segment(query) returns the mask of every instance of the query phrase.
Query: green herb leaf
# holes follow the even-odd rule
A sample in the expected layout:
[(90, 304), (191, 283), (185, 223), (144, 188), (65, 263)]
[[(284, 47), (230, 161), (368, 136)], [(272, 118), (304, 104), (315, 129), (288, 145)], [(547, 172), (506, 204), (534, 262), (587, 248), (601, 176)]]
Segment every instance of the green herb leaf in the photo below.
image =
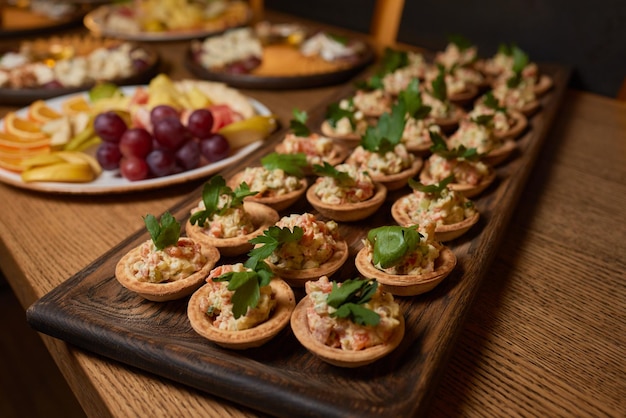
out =
[(172, 215), (168, 211), (162, 215), (160, 221), (156, 219), (153, 215), (147, 214), (143, 219), (147, 229), (157, 250), (162, 250), (169, 246), (177, 244), (180, 236), (180, 225)]
[(452, 34), (448, 36), (448, 41), (451, 43), (456, 45), (460, 51), (463, 51), (468, 49), (472, 47), (473, 46), (472, 42), (463, 36), (458, 34)]
[(491, 114), (482, 114), (484, 115), (479, 115), (471, 118), (470, 120), (474, 123), (478, 124), (479, 125), (488, 126), (492, 124), (494, 116)]
[(430, 148), (431, 152), (449, 160), (456, 159), (461, 159), (471, 161), (475, 161), (480, 159), (483, 156), (477, 152), (476, 148), (467, 148), (461, 144), (458, 148), (449, 149), (443, 137), (434, 131), (429, 131), (430, 137), (433, 144)]
[(333, 282), (331, 291), (327, 299), (328, 305), (337, 309), (331, 316), (342, 318), (348, 318), (357, 324), (364, 325), (374, 326), (378, 324), (380, 320), (380, 315), (373, 311), (362, 306), (364, 304), (368, 302), (376, 291), (378, 284), (375, 280), (363, 279), (356, 278), (344, 281), (341, 286)]
[(352, 107), (352, 103), (348, 109), (341, 108), (338, 102), (330, 104), (327, 108), (326, 115), (326, 119), (330, 125), (334, 128), (336, 127), (338, 121), (344, 118), (347, 118), (353, 130), (356, 128), (356, 123), (354, 114), (355, 112)]
[(349, 40), (349, 38), (345, 36), (339, 34), (331, 33), (327, 33), (327, 36), (342, 45), (347, 45)]
[(364, 82), (358, 80), (355, 84), (357, 88), (370, 91), (373, 90), (382, 89), (384, 86), (382, 81), (385, 75), (386, 75), (409, 65), (409, 59), (407, 51), (396, 50), (391, 48), (386, 48), (380, 62), (380, 69), (373, 75)]
[(483, 97), (483, 101), (482, 101), (485, 106), (497, 112), (506, 112), (506, 107), (502, 107), (499, 102), (495, 97), (493, 94), (493, 91), (488, 91), (490, 92), (485, 93)]
[(423, 193), (435, 195), (440, 195), (442, 191), (446, 189), (448, 184), (452, 182), (455, 178), (454, 174), (452, 174), (442, 180), (438, 183), (434, 184), (425, 185), (420, 182), (415, 180), (411, 178), (408, 181), (408, 185), (414, 190), (419, 191)]
[[(204, 225), (207, 219), (216, 214), (222, 214), (230, 208), (240, 207), (243, 203), (245, 197), (259, 193), (255, 191), (250, 191), (249, 186), (245, 182), (239, 185), (234, 191), (226, 185), (224, 178), (220, 175), (216, 175), (209, 180), (203, 187), (202, 197), (205, 208), (194, 213), (190, 218), (190, 224)], [(229, 197), (228, 202), (224, 207), (219, 207), (219, 200), (222, 195), (226, 195)]]
[(433, 96), (437, 99), (442, 102), (447, 102), (448, 97), (447, 92), (447, 88), (445, 80), (445, 69), (442, 65), (438, 65), (439, 71), (437, 76), (431, 83), (431, 92)]
[(225, 273), (213, 279), (216, 282), (228, 281), (228, 290), (235, 292), (232, 297), (233, 307), (233, 313), (236, 320), (247, 313), (248, 308), (255, 308), (258, 304), (260, 297), (260, 288), (269, 284), (273, 274), (268, 266), (263, 262), (249, 259), (244, 266), (252, 270), (240, 272), (231, 272)]
[(293, 118), (290, 122), (290, 128), (295, 135), (299, 137), (308, 137), (311, 133), (310, 129), (307, 127), (306, 123), (308, 119), (308, 115), (306, 111), (301, 111), (294, 107), (293, 112)]
[(431, 113), (431, 107), (423, 104), (421, 93), (419, 87), (419, 79), (413, 78), (409, 83), (406, 89), (400, 92), (398, 100), (403, 100), (406, 106), (406, 111), (408, 115), (417, 120), (426, 118)]
[(380, 117), (377, 125), (368, 127), (360, 143), (366, 150), (383, 154), (394, 149), (395, 145), (400, 144), (406, 121), (406, 105), (403, 100), (400, 100), (392, 107), (391, 114), (386, 112)]
[(374, 265), (384, 268), (388, 268), (400, 263), (407, 253), (408, 255), (415, 250), (419, 244), (421, 235), (415, 227), (403, 227), (396, 225), (392, 226), (383, 226), (370, 230), (367, 236), (368, 241), (373, 245), (373, 255), (372, 260)]
[(323, 162), (323, 166), (315, 164), (313, 166), (314, 173), (318, 175), (323, 176), (330, 177), (336, 180), (338, 184), (347, 187), (353, 186), (356, 182), (354, 178), (353, 178), (346, 172), (338, 170), (333, 166), (327, 162)]
[(294, 227), (293, 231), (286, 227), (282, 228), (274, 225), (263, 232), (263, 234), (248, 241), (254, 245), (259, 244), (264, 244), (251, 250), (248, 255), (252, 260), (249, 262), (257, 263), (267, 258), (277, 249), (282, 245), (289, 242), (297, 242), (301, 240), (304, 232), (302, 228), (297, 226)]
[(275, 152), (267, 155), (261, 159), (261, 164), (268, 170), (282, 169), (286, 173), (300, 178), (304, 176), (304, 172), (303, 169), (308, 165), (305, 153), (284, 154)]

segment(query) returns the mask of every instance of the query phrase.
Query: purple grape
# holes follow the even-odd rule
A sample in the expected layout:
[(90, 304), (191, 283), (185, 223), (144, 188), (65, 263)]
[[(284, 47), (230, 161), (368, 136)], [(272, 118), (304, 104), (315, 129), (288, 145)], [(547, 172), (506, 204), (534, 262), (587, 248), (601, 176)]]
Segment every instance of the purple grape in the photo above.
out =
[(229, 156), (230, 152), (230, 145), (227, 139), (223, 136), (219, 134), (213, 134), (212, 136), (204, 139), (200, 141), (200, 149), (202, 154), (207, 160), (211, 162), (215, 162), (223, 159)]
[(169, 117), (157, 121), (153, 126), (153, 134), (155, 139), (165, 148), (174, 152), (190, 139), (190, 134), (186, 127), (181, 122), (178, 118)]
[(176, 159), (174, 154), (168, 150), (156, 149), (149, 153), (146, 158), (146, 162), (149, 169), (152, 174), (157, 177), (161, 177), (173, 174), (177, 170), (176, 163)]
[(182, 147), (177, 150), (175, 155), (176, 161), (180, 167), (184, 170), (190, 170), (198, 167), (200, 163), (200, 146), (199, 142), (194, 140), (190, 140), (185, 143)]
[(123, 157), (120, 162), (120, 171), (123, 177), (131, 181), (135, 181), (142, 180), (147, 178), (149, 174), (149, 169), (147, 164), (145, 160), (139, 158), (133, 157)]
[(214, 117), (212, 112), (207, 109), (201, 108), (193, 111), (189, 116), (187, 123), (187, 128), (191, 134), (200, 139), (204, 139), (210, 137), (212, 134), (212, 130), (214, 123)]
[(180, 115), (178, 111), (174, 108), (168, 105), (158, 105), (153, 107), (150, 113), (150, 121), (153, 126), (157, 121), (170, 117), (173, 117), (179, 119)]
[(123, 157), (117, 144), (110, 142), (102, 142), (99, 146), (96, 152), (96, 158), (97, 160), (104, 170), (114, 170), (119, 168), (120, 159)]
[(131, 128), (126, 130), (120, 139), (119, 148), (123, 156), (130, 157), (145, 158), (153, 148), (153, 137), (145, 128)]
[(96, 134), (104, 141), (108, 142), (119, 143), (121, 136), (128, 128), (125, 122), (120, 115), (113, 111), (106, 111), (108, 112), (101, 113), (96, 116), (94, 120), (94, 129)]

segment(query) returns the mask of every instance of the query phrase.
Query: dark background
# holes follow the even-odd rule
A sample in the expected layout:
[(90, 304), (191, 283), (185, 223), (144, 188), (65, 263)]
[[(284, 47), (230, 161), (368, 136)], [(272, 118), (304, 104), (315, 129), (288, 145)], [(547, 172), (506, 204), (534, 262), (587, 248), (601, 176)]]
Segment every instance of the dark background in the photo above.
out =
[[(566, 0), (406, 0), (398, 37), (399, 42), (436, 50), (445, 48), (449, 35), (456, 34), (464, 36), (476, 45), (480, 56), (491, 57), (500, 43), (515, 43), (529, 54), (531, 60), (538, 62), (550, 62), (563, 65), (572, 69), (571, 87), (615, 98), (626, 73), (626, 0), (598, 0), (594, 1)], [(278, 0), (265, 0), (266, 8), (365, 33), (369, 33), (375, 0), (318, 0), (312, 1)]]

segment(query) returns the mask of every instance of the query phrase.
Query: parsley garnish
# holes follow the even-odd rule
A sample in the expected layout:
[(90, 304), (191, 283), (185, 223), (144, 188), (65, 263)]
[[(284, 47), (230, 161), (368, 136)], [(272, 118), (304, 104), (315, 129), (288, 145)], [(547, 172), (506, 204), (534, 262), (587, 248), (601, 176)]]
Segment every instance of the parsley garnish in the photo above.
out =
[(470, 121), (478, 125), (483, 125), (488, 127), (492, 124), (494, 116), (493, 114), (482, 114), (484, 115), (480, 115), (470, 118)]
[(382, 81), (385, 75), (386, 75), (409, 65), (409, 57), (408, 52), (397, 50), (390, 48), (386, 48), (382, 57), (380, 69), (366, 81), (358, 81), (356, 84), (357, 88), (365, 90), (376, 90), (384, 87)]
[(372, 260), (374, 265), (384, 268), (392, 267), (402, 261), (406, 254), (413, 252), (418, 246), (422, 236), (417, 230), (415, 226), (409, 227), (395, 226), (383, 226), (370, 230), (367, 236), (368, 241), (372, 244), (373, 248)]
[(485, 93), (483, 97), (483, 104), (487, 107), (497, 112), (506, 112), (506, 107), (502, 107), (499, 102), (494, 96), (492, 91), (488, 91), (490, 92)]
[(408, 180), (408, 184), (412, 189), (428, 194), (439, 196), (444, 189), (446, 189), (448, 184), (452, 182), (455, 178), (454, 174), (452, 174), (440, 181), (439, 183), (426, 185), (422, 183), (411, 178)]
[(327, 108), (326, 115), (326, 119), (330, 125), (335, 129), (337, 122), (343, 118), (347, 118), (353, 130), (356, 128), (356, 123), (354, 115), (353, 105), (351, 101), (348, 109), (341, 108), (339, 102), (335, 102), (330, 104)]
[(160, 221), (156, 219), (156, 217), (148, 213), (143, 219), (147, 229), (157, 250), (162, 250), (167, 247), (177, 244), (180, 236), (180, 224), (168, 211), (162, 215)]
[[(241, 184), (233, 191), (226, 183), (222, 176), (218, 175), (210, 179), (203, 187), (202, 198), (205, 208), (194, 213), (190, 218), (190, 224), (204, 225), (207, 219), (216, 214), (222, 214), (230, 208), (240, 207), (243, 203), (244, 198), (259, 193), (255, 191), (250, 191), (249, 186), (245, 182)], [(224, 207), (219, 207), (219, 200), (222, 195), (226, 195), (230, 198)]]
[(314, 163), (313, 168), (315, 174), (322, 176), (330, 177), (336, 180), (337, 183), (342, 186), (349, 187), (353, 186), (356, 182), (354, 178), (353, 178), (346, 172), (338, 170), (333, 166), (327, 162), (323, 162), (324, 166), (315, 164)]
[(413, 78), (409, 83), (406, 89), (400, 92), (399, 96), (399, 100), (403, 100), (406, 106), (406, 110), (408, 115), (417, 120), (426, 118), (430, 113), (432, 108), (423, 104), (421, 93), (419, 87), (419, 81), (417, 78)]
[(442, 102), (447, 102), (447, 88), (445, 80), (445, 69), (442, 65), (438, 64), (439, 71), (437, 76), (431, 83), (431, 94), (437, 99)]
[(232, 298), (234, 319), (237, 319), (246, 314), (248, 308), (255, 308), (260, 298), (260, 288), (269, 284), (273, 275), (272, 271), (264, 262), (254, 259), (250, 259), (243, 265), (250, 270), (239, 272), (231, 272), (225, 273), (212, 280), (218, 282), (228, 281), (228, 290), (234, 291)]
[(300, 178), (304, 175), (303, 168), (308, 165), (305, 153), (284, 154), (275, 152), (267, 155), (261, 159), (261, 163), (265, 169), (270, 170), (280, 169), (289, 175), (295, 176)]
[(282, 245), (289, 242), (297, 242), (301, 240), (304, 232), (302, 228), (298, 226), (294, 226), (293, 231), (286, 227), (282, 228), (278, 226), (274, 225), (263, 232), (263, 234), (248, 241), (253, 244), (264, 244), (251, 250), (248, 254), (252, 263), (256, 263), (267, 258), (278, 248)]
[(392, 107), (391, 114), (385, 112), (379, 119), (377, 125), (367, 127), (365, 134), (362, 138), (360, 144), (363, 148), (369, 151), (383, 154), (394, 149), (395, 145), (400, 144), (406, 121), (406, 105), (403, 100), (400, 100)]
[(511, 52), (513, 60), (512, 70), (514, 74), (507, 81), (507, 86), (511, 88), (517, 87), (520, 83), (522, 79), (522, 70), (527, 66), (529, 62), (529, 58), (527, 54), (522, 50), (516, 46), (513, 46)]
[(433, 131), (430, 131), (430, 137), (433, 143), (434, 144), (430, 147), (430, 151), (448, 160), (457, 159), (461, 159), (471, 161), (479, 160), (482, 156), (477, 152), (476, 148), (467, 148), (462, 145), (456, 148), (449, 149), (444, 139), (437, 133)]
[(327, 304), (337, 310), (331, 314), (331, 317), (347, 318), (360, 325), (371, 326), (375, 326), (379, 324), (380, 320), (380, 315), (372, 310), (361, 306), (368, 302), (376, 291), (379, 283), (374, 280), (362, 279), (355, 278), (344, 281), (340, 287), (336, 282), (332, 282), (332, 289), (327, 299)]
[(452, 34), (448, 36), (448, 38), (449, 42), (457, 46), (460, 51), (463, 51), (468, 49), (472, 47), (473, 46), (472, 42), (463, 36), (458, 34)]
[(295, 135), (299, 137), (308, 137), (311, 133), (310, 129), (308, 128), (306, 124), (308, 117), (307, 111), (301, 111), (295, 107), (292, 112), (294, 118), (290, 122), (290, 128)]

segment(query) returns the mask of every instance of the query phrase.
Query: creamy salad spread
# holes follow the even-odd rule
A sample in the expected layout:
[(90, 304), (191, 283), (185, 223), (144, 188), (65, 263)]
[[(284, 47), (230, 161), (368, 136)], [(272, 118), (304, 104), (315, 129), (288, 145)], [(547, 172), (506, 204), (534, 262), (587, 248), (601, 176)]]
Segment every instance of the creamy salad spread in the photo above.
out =
[(353, 127), (349, 118), (345, 116), (336, 121), (335, 125), (333, 128), (334, 133), (338, 135), (344, 135), (355, 134), (362, 136), (367, 129), (368, 123), (362, 111), (356, 110), (351, 100), (344, 99), (339, 102), (339, 108), (345, 110), (354, 111), (352, 116), (355, 126)]
[(436, 54), (435, 61), (445, 66), (444, 67), (449, 69), (456, 65), (459, 66), (466, 66), (472, 64), (477, 58), (477, 48), (473, 46), (461, 49), (455, 42), (449, 42), (444, 51), (441, 51)]
[(324, 136), (314, 133), (307, 137), (301, 137), (289, 132), (285, 137), (282, 142), (283, 149), (280, 151), (289, 154), (302, 153), (306, 154), (307, 163), (310, 165), (317, 164), (321, 165), (323, 162), (335, 157), (335, 150), (333, 140)]
[(213, 279), (230, 272), (239, 272), (252, 271), (240, 263), (230, 265), (224, 265), (214, 268), (210, 273), (206, 281), (211, 289), (207, 296), (200, 299), (200, 309), (204, 312), (212, 319), (212, 325), (218, 329), (232, 331), (237, 331), (249, 329), (267, 320), (277, 303), (271, 288), (269, 285), (260, 287), (260, 294), (257, 306), (253, 308), (249, 307), (245, 315), (235, 319), (233, 312), (233, 305), (232, 298), (235, 292), (228, 289), (229, 282), (225, 281), (213, 281)]
[(371, 91), (361, 90), (357, 90), (353, 98), (353, 102), (355, 107), (366, 115), (377, 114), (382, 114), (390, 109), (392, 102), (390, 97), (381, 89), (377, 89)]
[(431, 131), (436, 133), (442, 136), (441, 128), (429, 119), (416, 119), (408, 116), (404, 129), (402, 137), (402, 141), (407, 148), (420, 147), (432, 144), (430, 136)]
[(484, 101), (477, 101), (472, 110), (468, 113), (468, 117), (472, 119), (486, 115), (491, 115), (494, 130), (500, 132), (505, 132), (510, 130), (516, 122), (506, 110), (497, 110), (484, 104)]
[(377, 326), (360, 325), (347, 318), (339, 318), (330, 316), (336, 309), (327, 304), (327, 300), (332, 288), (332, 284), (325, 275), (315, 281), (308, 281), (305, 285), (305, 290), (311, 301), (310, 305), (307, 310), (307, 321), (312, 337), (324, 345), (345, 350), (357, 351), (378, 345), (385, 344), (391, 337), (394, 331), (400, 324), (399, 318), (401, 314), (399, 304), (393, 300), (393, 295), (382, 292), (379, 286), (371, 299), (362, 306), (374, 311), (380, 316), (380, 321)]
[(446, 101), (442, 101), (433, 96), (432, 94), (425, 90), (422, 95), (423, 105), (431, 107), (430, 116), (434, 118), (443, 119), (454, 118), (455, 107)]
[[(468, 85), (471, 84), (467, 79), (460, 77), (456, 76), (456, 73), (451, 73), (446, 71), (444, 78), (448, 95), (453, 95), (457, 94), (462, 93), (468, 90)], [(432, 83), (439, 75), (439, 69), (436, 67), (432, 67), (426, 74), (425, 79), (428, 84)]]
[(411, 167), (416, 157), (409, 152), (404, 144), (400, 143), (395, 146), (393, 150), (382, 153), (372, 152), (365, 149), (360, 145), (356, 147), (347, 159), (345, 163), (357, 167), (358, 169), (368, 171), (371, 176), (391, 175), (399, 173)]
[[(221, 195), (219, 199), (218, 207), (223, 209), (214, 213), (207, 219), (202, 227), (204, 232), (208, 235), (215, 238), (229, 238), (251, 234), (256, 229), (249, 214), (245, 211), (243, 206), (230, 207), (230, 202), (233, 196), (225, 195)], [(206, 209), (203, 201), (200, 201), (197, 207), (191, 213)]]
[(176, 245), (168, 246), (161, 250), (157, 250), (152, 240), (145, 241), (140, 247), (140, 259), (134, 263), (130, 270), (134, 273), (135, 279), (142, 282), (157, 283), (174, 282), (185, 278), (199, 270), (205, 265), (207, 260), (202, 253), (200, 244), (196, 243), (191, 239), (183, 237), (179, 239)]
[(490, 172), (489, 166), (480, 161), (470, 161), (462, 159), (447, 159), (437, 154), (432, 154), (428, 160), (428, 173), (431, 177), (432, 181), (436, 183), (441, 181), (452, 174), (454, 174), (454, 182), (458, 184), (474, 185), (478, 185)]
[[(420, 240), (413, 251), (409, 251), (403, 256), (401, 260), (392, 266), (384, 268), (378, 264), (373, 266), (386, 273), (396, 275), (419, 275), (433, 272), (435, 269), (435, 262), (441, 253), (435, 245), (433, 239), (435, 231), (435, 223), (425, 223), (420, 225)], [(374, 249), (373, 244), (367, 239), (362, 241), (371, 262)]]
[(264, 167), (248, 167), (242, 172), (241, 183), (246, 182), (249, 186), (250, 190), (259, 191), (256, 195), (251, 196), (251, 199), (263, 197), (271, 197), (284, 195), (300, 189), (302, 185), (300, 181), (297, 177), (287, 174), (283, 169), (275, 169), (269, 170)]
[(412, 223), (425, 227), (428, 225), (440, 226), (458, 223), (475, 215), (476, 209), (472, 201), (467, 198), (460, 192), (452, 190), (446, 187), (439, 193), (427, 193), (416, 190), (401, 199), (399, 204), (402, 211), (408, 215)]
[(493, 87), (493, 96), (499, 101), (500, 105), (509, 108), (519, 110), (525, 106), (536, 101), (535, 86), (535, 81), (527, 78), (522, 78), (518, 86), (513, 88), (509, 87), (505, 80), (500, 81)]
[(345, 204), (362, 202), (371, 198), (375, 192), (375, 185), (368, 172), (347, 164), (340, 164), (335, 167), (336, 170), (348, 174), (353, 181), (348, 183), (329, 176), (324, 176), (320, 177), (316, 180), (315, 193), (322, 202), (333, 204)]
[(459, 128), (449, 138), (448, 143), (451, 148), (457, 148), (462, 145), (466, 148), (476, 148), (477, 152), (481, 154), (485, 154), (497, 148), (501, 145), (501, 141), (494, 135), (494, 132), (490, 122), (486, 123), (477, 123), (469, 119), (465, 119), (461, 121)]
[(303, 214), (294, 214), (281, 218), (275, 225), (281, 228), (288, 228), (293, 231), (296, 226), (302, 228), (303, 232), (302, 238), (298, 241), (286, 242), (279, 246), (270, 256), (266, 261), (270, 262), (278, 268), (300, 270), (305, 269), (316, 268), (332, 258), (337, 249), (337, 243), (339, 239), (339, 235), (338, 224), (333, 220), (325, 222), (318, 219), (311, 213), (305, 213)]

